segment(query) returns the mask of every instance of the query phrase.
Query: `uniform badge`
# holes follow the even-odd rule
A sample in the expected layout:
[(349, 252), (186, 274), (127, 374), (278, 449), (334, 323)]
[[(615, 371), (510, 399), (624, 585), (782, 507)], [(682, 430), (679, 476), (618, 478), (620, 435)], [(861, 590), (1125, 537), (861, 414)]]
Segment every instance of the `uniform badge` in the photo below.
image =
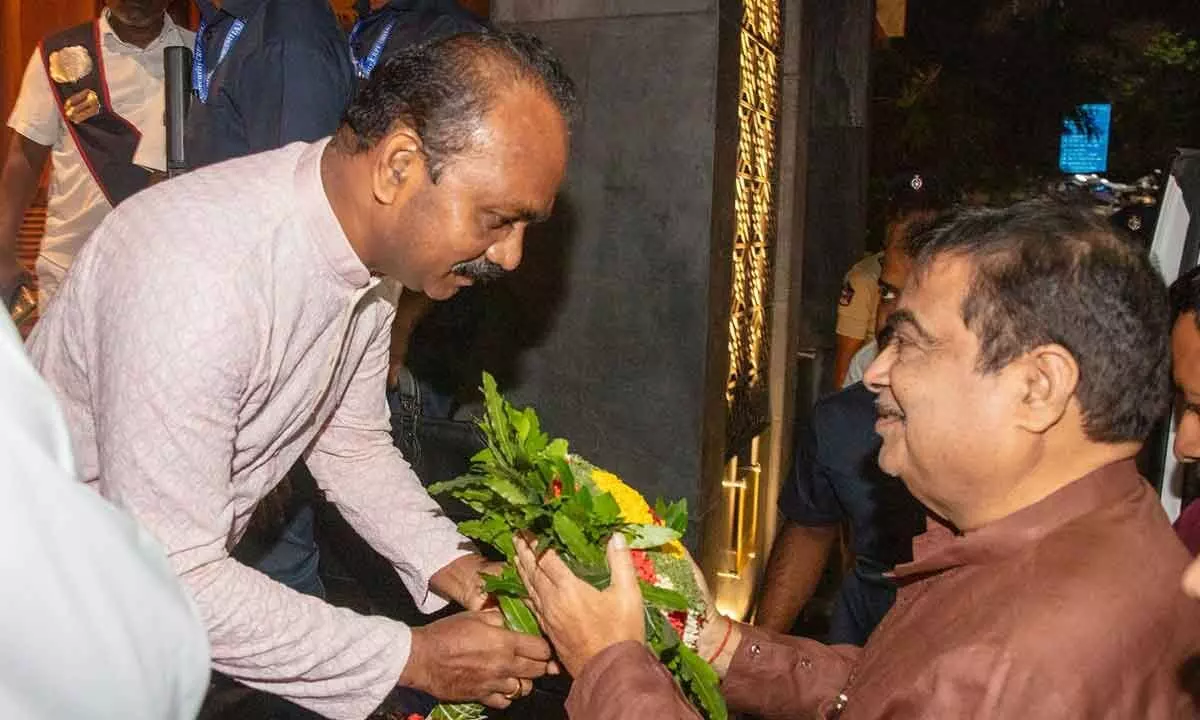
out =
[(52, 81), (61, 84), (75, 83), (92, 73), (94, 67), (92, 59), (87, 49), (77, 45), (64, 48), (51, 53), (48, 59), (49, 71)]
[(855, 295), (855, 290), (850, 282), (845, 282), (842, 289), (839, 301), (839, 305), (845, 307), (851, 305)]

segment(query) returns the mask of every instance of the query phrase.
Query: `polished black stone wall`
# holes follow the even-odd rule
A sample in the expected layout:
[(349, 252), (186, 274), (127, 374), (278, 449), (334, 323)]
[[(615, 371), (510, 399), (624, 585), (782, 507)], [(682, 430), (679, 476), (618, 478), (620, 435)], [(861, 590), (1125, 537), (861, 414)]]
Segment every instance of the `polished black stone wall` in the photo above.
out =
[[(529, 239), (526, 262), (511, 283), (523, 316), (545, 313), (551, 318), (517, 357), (510, 380), (512, 397), (536, 406), (552, 432), (571, 438), (574, 449), (623, 476), (649, 496), (686, 497), (695, 505), (704, 472), (706, 437), (718, 432), (704, 418), (719, 416), (727, 315), (720, 314), (728, 286), (727, 236), (733, 221), (714, 223), (714, 202), (730, 203), (731, 166), (725, 156), (735, 147), (736, 135), (718, 138), (720, 19), (716, 3), (699, 0), (507, 2), (493, 3), (493, 20), (534, 32), (560, 53), (579, 86), (582, 111), (574, 132), (569, 178), (553, 222)], [(715, 348), (720, 368), (708, 362)]]

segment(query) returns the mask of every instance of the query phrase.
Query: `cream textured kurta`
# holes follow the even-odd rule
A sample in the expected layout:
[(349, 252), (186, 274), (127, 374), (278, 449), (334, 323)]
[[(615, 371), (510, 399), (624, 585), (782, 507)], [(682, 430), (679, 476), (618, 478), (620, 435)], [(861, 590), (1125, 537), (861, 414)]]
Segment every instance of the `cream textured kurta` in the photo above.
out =
[(372, 277), (353, 251), (324, 194), (319, 169), (325, 140), (233, 160), (149, 189), (120, 205), (93, 234), (29, 342), (36, 365), (59, 395), (68, 419), (82, 475), (107, 497), (129, 510), (166, 546), (170, 559), (196, 599), (209, 633), (215, 669), (335, 718), (361, 718), (373, 710), (396, 682), (408, 658), (411, 634), (406, 625), (379, 617), (365, 617), (291, 590), (231, 558), (228, 552), (243, 533), (254, 508), (302, 455), (321, 488), (365, 539), (391, 561), (424, 612), (445, 604), (428, 590), (429, 576), (470, 549), (391, 443), (385, 394), (389, 332), (399, 286)]

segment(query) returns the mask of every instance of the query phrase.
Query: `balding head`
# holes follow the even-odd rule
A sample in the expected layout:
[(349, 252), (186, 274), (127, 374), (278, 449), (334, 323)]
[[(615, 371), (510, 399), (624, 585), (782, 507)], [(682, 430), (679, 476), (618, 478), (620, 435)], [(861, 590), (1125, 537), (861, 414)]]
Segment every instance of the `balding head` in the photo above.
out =
[(395, 55), (373, 73), (347, 111), (343, 125), (326, 154), (324, 171), (340, 220), (361, 260), (371, 269), (435, 299), (446, 299), (466, 285), (516, 269), (522, 258), (526, 227), (549, 216), (566, 168), (569, 135), (568, 122), (574, 106), (574, 86), (555, 57), (536, 39), (523, 33), (466, 33), (419, 45)]
[(445, 164), (470, 149), (485, 116), (505, 93), (522, 87), (539, 91), (568, 122), (575, 110), (575, 86), (558, 60), (536, 37), (520, 32), (484, 32), (459, 34), (408, 48), (390, 58), (372, 74), (344, 115), (340, 138), (343, 147), (359, 153), (372, 147), (399, 125), (407, 126), (421, 138), (435, 182)]

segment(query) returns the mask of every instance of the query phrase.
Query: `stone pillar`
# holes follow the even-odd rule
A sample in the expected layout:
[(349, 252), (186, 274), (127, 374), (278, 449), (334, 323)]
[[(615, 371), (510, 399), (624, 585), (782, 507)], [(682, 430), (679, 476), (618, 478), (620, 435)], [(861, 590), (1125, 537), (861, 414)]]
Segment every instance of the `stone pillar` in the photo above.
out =
[(509, 284), (516, 299), (518, 325), (532, 326), (510, 392), (516, 401), (536, 405), (549, 431), (572, 439), (574, 449), (626, 478), (649, 496), (687, 497), (695, 508), (706, 471), (703, 463), (707, 416), (718, 411), (725, 368), (711, 362), (709, 345), (721, 345), (729, 316), (715, 316), (709, 304), (727, 305), (729, 250), (715, 242), (715, 224), (732, 224), (732, 217), (714, 216), (714, 205), (731, 203), (728, 182), (717, 191), (718, 147), (734, 148), (737, 137), (717, 137), (717, 103), (721, 16), (713, 0), (493, 0), (491, 10), (495, 23), (534, 32), (559, 53), (578, 85), (581, 109), (573, 135), (569, 176), (551, 222), (530, 236), (524, 264)]
[(810, 84), (804, 266), (803, 271), (803, 317), (802, 343), (818, 360), (813, 370), (826, 388), (832, 384), (832, 353), (837, 304), (843, 275), (866, 251), (866, 204), (867, 200), (869, 75), (871, 40), (874, 27), (874, 0), (804, 0), (805, 14), (813, 37)]
[(810, 87), (810, 59), (813, 52), (813, 39), (804, 9), (805, 0), (787, 0), (784, 4), (784, 43), (780, 115), (778, 232), (776, 244), (772, 324), (771, 375), (780, 381), (772, 383), (770, 404), (772, 419), (764, 463), (772, 472), (764, 472), (760, 490), (761, 556), (764, 564), (778, 529), (778, 514), (775, 501), (790, 469), (794, 445), (793, 418), (808, 409), (797, 402), (797, 384), (804, 380), (799, 371), (798, 355), (803, 349), (803, 268), (806, 251), (805, 220), (807, 211)]
[(517, 322), (500, 323), (526, 340), (507, 388), (515, 401), (537, 406), (549, 431), (572, 439), (574, 449), (621, 475), (648, 496), (687, 497), (694, 518), (688, 541), (708, 572), (722, 610), (741, 616), (749, 609), (758, 563), (773, 532), (777, 483), (789, 460), (806, 175), (807, 59), (800, 0), (493, 0), (492, 17), (497, 24), (531, 31), (557, 50), (580, 87), (581, 112), (574, 133), (569, 176), (551, 224), (528, 238), (525, 263), (503, 292)]

